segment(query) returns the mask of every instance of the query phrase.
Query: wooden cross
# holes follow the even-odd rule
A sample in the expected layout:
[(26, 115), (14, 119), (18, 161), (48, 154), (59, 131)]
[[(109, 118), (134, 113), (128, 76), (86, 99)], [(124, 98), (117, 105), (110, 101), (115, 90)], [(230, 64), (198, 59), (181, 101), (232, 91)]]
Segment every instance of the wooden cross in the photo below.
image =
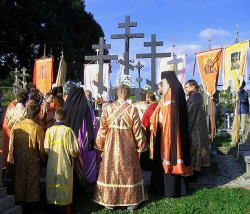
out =
[(152, 93), (153, 91), (154, 93), (157, 89), (156, 80), (156, 58), (161, 57), (171, 57), (171, 53), (156, 53), (156, 46), (163, 46), (163, 41), (156, 41), (156, 34), (152, 34), (151, 37), (151, 42), (144, 42), (144, 47), (151, 47), (151, 53), (141, 54), (136, 54), (136, 58), (151, 58), (151, 80), (150, 82), (147, 78), (146, 83), (151, 86)]
[(125, 34), (121, 34), (111, 35), (111, 39), (125, 39), (125, 47), (124, 60), (120, 59), (119, 62), (125, 67), (124, 72), (125, 75), (129, 75), (129, 69), (132, 70), (134, 70), (134, 66), (129, 63), (130, 62), (129, 57), (129, 39), (132, 38), (144, 38), (144, 33), (140, 33), (132, 34), (130, 32), (130, 27), (137, 27), (137, 22), (130, 22), (130, 16), (126, 16), (125, 19), (125, 23), (118, 23), (118, 28), (125, 28)]
[(107, 88), (104, 86), (103, 81), (103, 66), (104, 60), (116, 60), (118, 59), (118, 55), (104, 55), (104, 50), (106, 49), (110, 49), (111, 47), (111, 45), (109, 44), (104, 44), (104, 39), (103, 37), (99, 37), (99, 44), (93, 45), (92, 44), (92, 49), (98, 49), (99, 51), (99, 55), (95, 56), (85, 56), (85, 60), (98, 60), (99, 66), (99, 78), (97, 83), (95, 80), (94, 84), (98, 87), (98, 93), (102, 94), (104, 90), (105, 91), (107, 92)]
[(21, 69), (22, 73), (20, 76), (23, 77), (23, 80), (21, 81), (23, 85), (23, 89), (24, 87), (25, 89), (27, 84), (26, 77), (31, 76), (25, 72), (28, 70), (24, 67)]

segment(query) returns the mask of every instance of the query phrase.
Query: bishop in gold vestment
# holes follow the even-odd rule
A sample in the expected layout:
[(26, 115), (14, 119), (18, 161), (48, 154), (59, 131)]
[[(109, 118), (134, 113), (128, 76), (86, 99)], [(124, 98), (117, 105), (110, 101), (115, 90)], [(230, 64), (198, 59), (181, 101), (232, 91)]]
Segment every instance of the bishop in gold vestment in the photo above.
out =
[(140, 165), (138, 152), (142, 152), (147, 148), (143, 134), (140, 120), (137, 108), (123, 100), (119, 100), (107, 106), (103, 111), (100, 123), (100, 127), (97, 135), (96, 144), (96, 148), (103, 151), (102, 161), (96, 188), (94, 199), (95, 202), (105, 206), (130, 206), (137, 205), (148, 198), (144, 188), (144, 183)]

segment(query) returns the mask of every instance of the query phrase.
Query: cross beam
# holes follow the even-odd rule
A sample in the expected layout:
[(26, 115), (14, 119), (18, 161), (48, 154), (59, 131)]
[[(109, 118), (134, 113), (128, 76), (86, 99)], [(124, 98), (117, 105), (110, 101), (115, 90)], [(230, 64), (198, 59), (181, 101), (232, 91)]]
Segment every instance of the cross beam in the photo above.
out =
[(111, 35), (111, 39), (125, 39), (125, 46), (124, 61), (122, 60), (120, 60), (120, 63), (125, 66), (124, 73), (125, 75), (129, 75), (129, 69), (132, 70), (134, 70), (134, 66), (129, 63), (129, 39), (134, 38), (144, 38), (144, 33), (140, 33), (132, 34), (130, 32), (130, 27), (137, 27), (137, 22), (130, 22), (130, 16), (126, 16), (125, 19), (125, 23), (118, 23), (118, 28), (125, 28), (125, 34), (119, 34)]
[(151, 86), (151, 89), (154, 93), (157, 89), (156, 80), (156, 58), (163, 57), (171, 57), (171, 53), (156, 53), (156, 46), (163, 46), (163, 42), (161, 41), (156, 41), (156, 34), (152, 34), (151, 37), (151, 42), (144, 42), (144, 47), (151, 47), (151, 53), (141, 54), (136, 54), (136, 58), (151, 58), (151, 80), (150, 82), (147, 78), (146, 81), (146, 83)]
[(106, 49), (110, 49), (111, 47), (111, 45), (109, 44), (104, 44), (104, 39), (103, 37), (99, 37), (99, 44), (93, 45), (92, 44), (92, 49), (97, 49), (99, 50), (99, 54), (96, 56), (85, 56), (85, 60), (98, 60), (99, 66), (99, 75), (98, 82), (95, 81), (94, 83), (98, 88), (98, 93), (102, 94), (104, 90), (105, 91), (107, 92), (107, 88), (104, 86), (103, 81), (103, 66), (104, 60), (116, 60), (118, 59), (118, 55), (104, 55), (104, 50)]

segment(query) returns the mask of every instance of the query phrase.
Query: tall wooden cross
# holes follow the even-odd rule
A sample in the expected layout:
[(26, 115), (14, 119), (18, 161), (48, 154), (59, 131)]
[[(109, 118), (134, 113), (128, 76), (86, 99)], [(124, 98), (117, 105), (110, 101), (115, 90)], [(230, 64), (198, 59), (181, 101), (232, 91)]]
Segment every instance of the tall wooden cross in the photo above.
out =
[(24, 67), (21, 69), (22, 73), (20, 76), (24, 79), (21, 81), (23, 85), (23, 89), (24, 87), (25, 89), (27, 84), (26, 77), (30, 76), (27, 72), (26, 74), (27, 69)]
[(156, 80), (156, 58), (161, 57), (171, 57), (171, 53), (156, 53), (156, 46), (163, 46), (163, 41), (156, 41), (156, 34), (152, 34), (151, 37), (151, 42), (144, 42), (144, 47), (151, 47), (151, 53), (141, 54), (136, 54), (136, 58), (151, 58), (151, 80), (150, 82), (147, 78), (146, 81), (146, 83), (151, 86), (151, 89), (154, 93), (157, 89)]
[(93, 45), (92, 44), (92, 49), (98, 49), (98, 55), (94, 56), (85, 56), (85, 60), (98, 60), (99, 66), (99, 75), (98, 82), (95, 81), (94, 83), (98, 88), (98, 93), (102, 94), (104, 92), (102, 91), (107, 91), (107, 88), (104, 86), (103, 81), (103, 66), (104, 60), (116, 60), (118, 59), (118, 55), (104, 55), (104, 50), (106, 49), (110, 49), (111, 47), (111, 45), (109, 44), (104, 44), (104, 39), (103, 37), (99, 37), (99, 44)]
[(137, 22), (130, 22), (130, 16), (126, 16), (125, 19), (125, 23), (118, 23), (118, 28), (125, 28), (125, 34), (119, 34), (111, 35), (111, 39), (125, 39), (125, 47), (124, 60), (120, 59), (119, 62), (120, 63), (125, 66), (124, 73), (125, 75), (129, 75), (129, 69), (132, 70), (134, 70), (134, 66), (129, 63), (130, 62), (129, 57), (129, 39), (132, 38), (144, 38), (144, 33), (138, 33), (134, 34), (130, 33), (130, 27), (137, 27)]

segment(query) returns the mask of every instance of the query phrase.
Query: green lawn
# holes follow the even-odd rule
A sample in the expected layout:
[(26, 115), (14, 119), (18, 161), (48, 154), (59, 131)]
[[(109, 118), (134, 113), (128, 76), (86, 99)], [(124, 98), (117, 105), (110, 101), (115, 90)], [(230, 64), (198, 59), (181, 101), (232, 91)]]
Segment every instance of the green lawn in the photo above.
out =
[[(142, 204), (138, 210), (134, 211), (128, 211), (124, 208), (117, 209), (112, 213), (144, 213), (151, 214), (153, 213), (158, 214), (165, 213), (169, 214), (176, 213), (194, 213), (199, 214), (206, 213), (220, 213), (218, 214), (227, 213), (237, 213), (241, 214), (246, 213), (250, 213), (250, 191), (243, 189), (231, 189), (225, 188), (225, 189), (217, 187), (217, 188), (194, 190), (191, 192), (190, 196), (182, 197), (177, 199), (162, 197), (151, 195), (149, 196), (150, 200)], [(92, 201), (93, 195), (94, 194), (86, 193), (77, 196), (74, 200), (73, 205), (73, 213), (79, 214), (84, 213), (98, 213), (103, 214), (112, 212), (97, 204)]]

